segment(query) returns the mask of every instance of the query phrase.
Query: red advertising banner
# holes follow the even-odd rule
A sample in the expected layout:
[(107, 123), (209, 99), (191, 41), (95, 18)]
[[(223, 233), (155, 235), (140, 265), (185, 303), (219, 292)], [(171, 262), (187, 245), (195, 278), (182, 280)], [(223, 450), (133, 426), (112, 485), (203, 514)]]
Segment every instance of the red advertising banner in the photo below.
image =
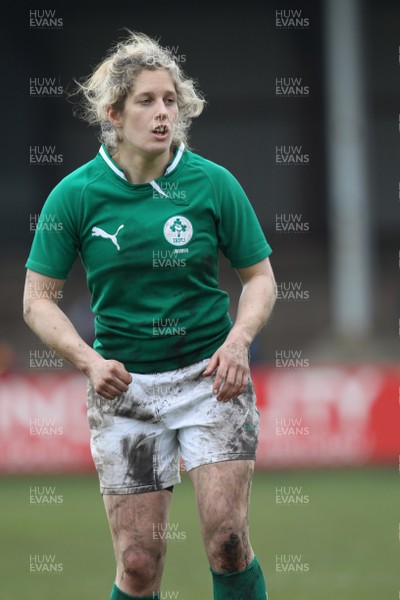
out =
[(57, 373), (17, 374), (3, 376), (0, 380), (0, 472), (7, 473), (38, 471), (42, 472), (79, 471), (93, 468), (89, 445), (90, 434), (86, 416), (85, 398), (86, 380), (80, 373)]
[[(336, 466), (356, 466), (377, 463), (398, 463), (400, 450), (400, 368), (392, 366), (359, 365), (355, 366), (331, 366), (296, 369), (253, 368), (252, 372), (261, 422), (257, 462), (257, 468), (282, 468)], [(0, 473), (51, 472), (93, 470), (89, 442), (90, 437), (86, 414), (86, 379), (79, 372), (10, 374), (0, 378)]]
[(398, 463), (400, 448), (400, 407), (399, 403), (400, 371), (399, 367), (366, 365), (351, 366), (326, 366), (296, 369), (253, 369), (252, 373), (257, 395), (261, 421), (257, 467), (355, 466), (376, 463)]

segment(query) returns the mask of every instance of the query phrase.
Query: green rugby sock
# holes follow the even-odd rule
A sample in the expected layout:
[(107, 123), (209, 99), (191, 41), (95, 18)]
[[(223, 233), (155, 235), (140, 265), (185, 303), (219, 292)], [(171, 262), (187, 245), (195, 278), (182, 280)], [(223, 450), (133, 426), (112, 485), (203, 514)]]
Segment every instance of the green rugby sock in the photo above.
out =
[(252, 563), (243, 570), (230, 573), (219, 573), (211, 570), (213, 578), (213, 584), (214, 600), (242, 600), (244, 597), (247, 600), (264, 600), (268, 599), (264, 577), (256, 557), (254, 557)]
[(143, 597), (132, 596), (126, 593), (119, 589), (115, 583), (114, 583), (110, 598), (110, 600), (160, 600), (160, 596), (158, 592), (154, 592), (154, 594), (150, 596)]

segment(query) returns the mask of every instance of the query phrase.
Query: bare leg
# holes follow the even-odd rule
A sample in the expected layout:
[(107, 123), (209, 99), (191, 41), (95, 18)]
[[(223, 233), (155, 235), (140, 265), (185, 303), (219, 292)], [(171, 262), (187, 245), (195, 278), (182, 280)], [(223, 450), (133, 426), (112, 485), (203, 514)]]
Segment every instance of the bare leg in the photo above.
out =
[(160, 538), (155, 532), (168, 522), (168, 513), (172, 495), (169, 491), (163, 490), (149, 493), (125, 495), (104, 495), (104, 501), (113, 541), (116, 563), (116, 584), (124, 592), (130, 595), (148, 596), (160, 590), (162, 576), (166, 553), (166, 541)]
[(203, 540), (210, 565), (213, 570), (222, 573), (230, 573), (239, 571), (250, 565), (254, 557), (249, 538), (248, 512), (251, 484), (254, 468), (254, 461), (239, 460), (228, 461), (205, 465), (194, 469), (189, 473), (195, 488)]

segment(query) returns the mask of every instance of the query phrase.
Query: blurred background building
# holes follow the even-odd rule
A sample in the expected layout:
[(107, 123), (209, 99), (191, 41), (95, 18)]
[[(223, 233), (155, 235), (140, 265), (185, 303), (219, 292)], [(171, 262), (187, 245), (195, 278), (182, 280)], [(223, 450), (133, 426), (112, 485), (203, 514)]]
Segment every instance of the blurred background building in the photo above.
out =
[[(255, 208), (274, 253), (271, 259), (282, 294), (271, 321), (253, 346), (254, 361), (274, 364), (277, 349), (298, 349), (312, 362), (354, 360), (390, 360), (398, 357), (398, 325), (399, 131), (399, 4), (393, 1), (326, 0), (275, 6), (253, 4), (244, 12), (230, 4), (193, 6), (160, 2), (133, 8), (128, 3), (106, 13), (98, 5), (63, 6), (52, 15), (62, 25), (40, 26), (52, 13), (30, 7), (14, 11), (9, 25), (11, 61), (4, 61), (3, 71), (7, 92), (3, 98), (4, 166), (1, 182), (3, 202), (3, 226), (0, 238), (2, 295), (1, 312), (1, 343), (11, 348), (1, 356), (19, 369), (29, 366), (29, 351), (38, 343), (21, 319), (21, 299), (25, 270), (24, 265), (32, 240), (35, 221), (49, 192), (61, 178), (97, 154), (96, 132), (72, 115), (75, 98), (67, 99), (76, 78), (84, 77), (100, 61), (110, 46), (123, 37), (125, 27), (157, 37), (174, 52), (187, 74), (196, 78), (208, 101), (207, 111), (193, 124), (191, 143), (193, 150), (231, 170), (243, 185)], [(87, 340), (92, 336), (92, 319), (81, 264), (77, 264), (65, 289), (62, 305)], [(234, 273), (222, 262), (221, 284), (231, 293), (233, 316), (240, 285)], [(59, 159), (49, 167), (35, 162), (35, 155), (43, 151)]]

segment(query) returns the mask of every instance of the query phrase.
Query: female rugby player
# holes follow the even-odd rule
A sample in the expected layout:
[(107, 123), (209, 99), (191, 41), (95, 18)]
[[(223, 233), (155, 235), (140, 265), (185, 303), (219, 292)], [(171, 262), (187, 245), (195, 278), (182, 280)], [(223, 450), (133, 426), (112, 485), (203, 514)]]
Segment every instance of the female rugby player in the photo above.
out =
[[(61, 224), (57, 232), (37, 227), (28, 261), (24, 301), (24, 319), (41, 340), (84, 373), (88, 379), (88, 418), (91, 430), (91, 448), (113, 540), (116, 562), (116, 577), (110, 600), (159, 598), (166, 548), (165, 537), (156, 534), (166, 530), (173, 486), (178, 483), (181, 458), (194, 485), (204, 543), (213, 578), (214, 599), (266, 600), (265, 580), (249, 541), (248, 506), (259, 426), (255, 395), (249, 374), (249, 346), (267, 320), (275, 302), (275, 282), (268, 256), (272, 253), (250, 203), (239, 183), (226, 169), (188, 150), (187, 135), (191, 120), (202, 112), (204, 101), (191, 80), (185, 76), (172, 54), (146, 35), (136, 33), (117, 45), (81, 86), (88, 122), (101, 125), (102, 145), (96, 157), (64, 178), (51, 192), (43, 208), (41, 217)], [(95, 321), (96, 339), (92, 348), (84, 342), (55, 301), (78, 254), (85, 269)], [(228, 314), (229, 295), (218, 287), (218, 252), (220, 248), (241, 280), (242, 290), (234, 325)], [(51, 290), (51, 298), (32, 293), (37, 288)]]

